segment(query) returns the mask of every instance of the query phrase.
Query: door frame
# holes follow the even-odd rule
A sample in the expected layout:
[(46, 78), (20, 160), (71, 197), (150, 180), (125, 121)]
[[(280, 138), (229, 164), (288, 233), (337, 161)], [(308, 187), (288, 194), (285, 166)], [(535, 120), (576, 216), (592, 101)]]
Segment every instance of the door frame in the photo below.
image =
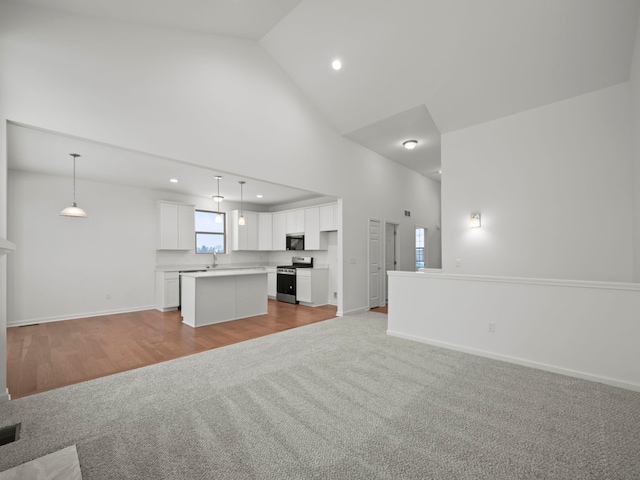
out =
[(384, 279), (382, 287), (382, 295), (386, 304), (388, 299), (387, 298), (387, 287), (388, 279), (386, 267), (386, 247), (387, 225), (394, 225), (394, 255), (395, 259), (394, 270), (397, 270), (399, 265), (399, 244), (400, 244), (399, 240), (400, 224), (396, 222), (386, 220), (383, 221), (384, 229), (383, 227), (384, 234), (382, 252), (383, 259), (382, 259), (385, 269), (383, 277)]

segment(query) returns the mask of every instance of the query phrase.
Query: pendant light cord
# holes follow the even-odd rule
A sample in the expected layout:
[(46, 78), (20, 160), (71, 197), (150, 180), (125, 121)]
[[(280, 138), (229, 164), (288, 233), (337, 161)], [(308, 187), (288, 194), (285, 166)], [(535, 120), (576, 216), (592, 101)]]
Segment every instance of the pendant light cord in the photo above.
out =
[(81, 155), (75, 154), (70, 154), (73, 158), (73, 206), (77, 208), (76, 199), (76, 158)]

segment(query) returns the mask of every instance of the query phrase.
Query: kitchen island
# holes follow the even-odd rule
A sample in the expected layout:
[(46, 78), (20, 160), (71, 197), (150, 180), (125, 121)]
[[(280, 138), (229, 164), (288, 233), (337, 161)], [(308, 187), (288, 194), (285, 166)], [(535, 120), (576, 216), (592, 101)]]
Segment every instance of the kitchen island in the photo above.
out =
[(184, 323), (192, 327), (196, 327), (264, 314), (268, 312), (267, 269), (260, 267), (255, 268), (244, 268), (186, 273), (181, 274), (181, 312)]

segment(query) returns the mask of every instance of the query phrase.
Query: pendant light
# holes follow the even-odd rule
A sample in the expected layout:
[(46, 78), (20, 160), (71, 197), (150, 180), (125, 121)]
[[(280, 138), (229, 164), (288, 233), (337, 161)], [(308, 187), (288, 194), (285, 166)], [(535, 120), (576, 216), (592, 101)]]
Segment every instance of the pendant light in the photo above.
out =
[(240, 214), (238, 222), (239, 225), (245, 225), (245, 219), (243, 215), (243, 185), (247, 182), (243, 181), (238, 181), (241, 186), (241, 205)]
[(86, 212), (82, 209), (77, 206), (76, 201), (76, 176), (75, 172), (76, 168), (76, 158), (81, 156), (79, 154), (72, 153), (68, 154), (73, 157), (73, 201), (72, 206), (66, 208), (62, 210), (58, 215), (63, 216), (81, 218), (87, 218), (88, 216)]
[(217, 195), (213, 196), (213, 200), (217, 203), (217, 207), (215, 221), (217, 223), (222, 223), (222, 216), (220, 210), (220, 203), (223, 201), (224, 197), (220, 195), (220, 180), (222, 176), (217, 175), (214, 177), (217, 181)]

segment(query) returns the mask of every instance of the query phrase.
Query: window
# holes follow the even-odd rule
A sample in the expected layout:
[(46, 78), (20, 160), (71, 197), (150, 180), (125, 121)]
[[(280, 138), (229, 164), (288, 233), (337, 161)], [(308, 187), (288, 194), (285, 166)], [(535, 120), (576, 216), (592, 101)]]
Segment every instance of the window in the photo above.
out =
[(415, 244), (416, 252), (415, 256), (416, 260), (416, 269), (425, 268), (425, 237), (426, 229), (422, 227), (416, 227), (415, 232), (416, 230)]
[(216, 221), (217, 212), (201, 210), (195, 210), (195, 226), (196, 254), (226, 253), (226, 213), (220, 212), (222, 220), (219, 224)]

